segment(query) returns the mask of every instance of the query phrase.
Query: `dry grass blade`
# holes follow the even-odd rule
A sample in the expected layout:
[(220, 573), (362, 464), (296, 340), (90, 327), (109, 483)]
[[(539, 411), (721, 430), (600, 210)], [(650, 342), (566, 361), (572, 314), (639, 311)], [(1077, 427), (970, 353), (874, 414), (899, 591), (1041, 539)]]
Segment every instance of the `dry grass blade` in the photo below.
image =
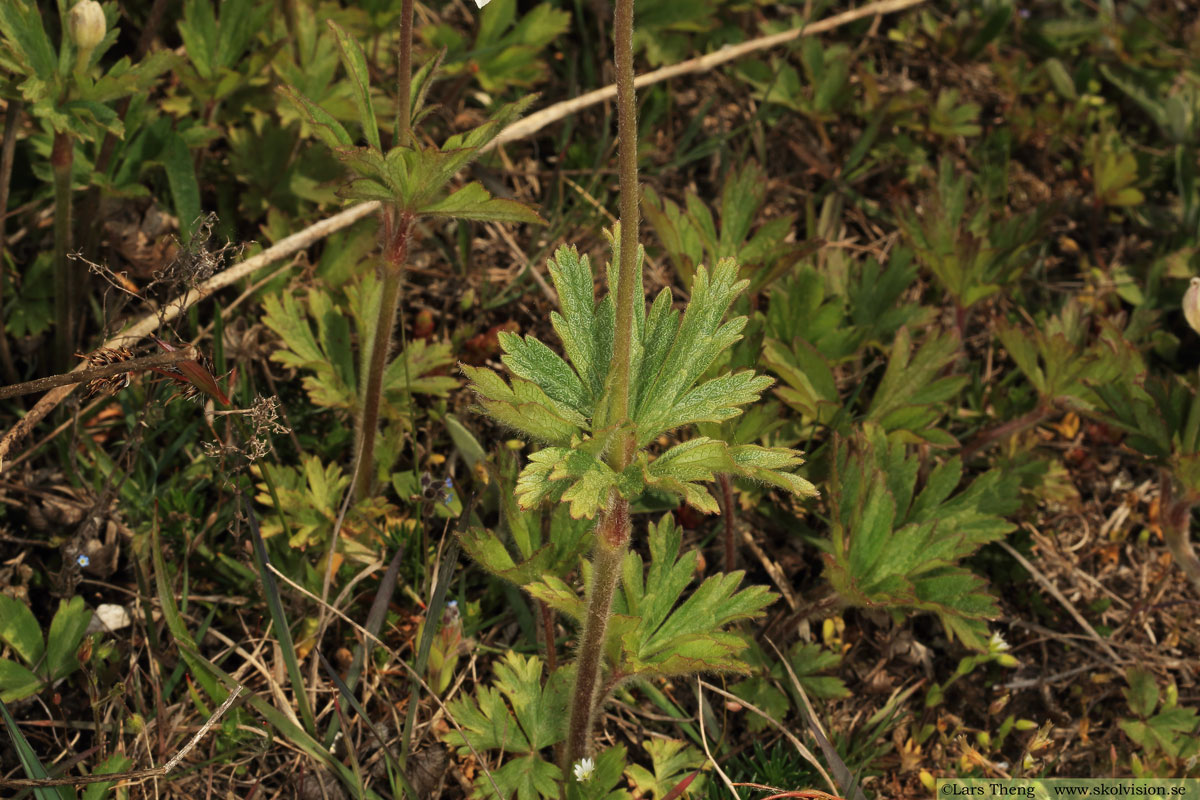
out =
[(839, 754), (830, 742), (810, 701), (789, 661), (780, 650), (773, 640), (767, 639), (786, 670), (794, 688), (803, 702), (806, 721), (825, 757), (845, 791), (851, 794), (854, 800), (865, 800), (863, 793)]
[(698, 685), (737, 703), (748, 710), (759, 715), (783, 734), (805, 760), (812, 764), (830, 788), (835, 791), (837, 790), (835, 782), (812, 752), (788, 729), (764, 711), (744, 699), (702, 680), (698, 680)]
[[(864, 18), (892, 13), (922, 4), (926, 0), (884, 0), (797, 28), (759, 38), (734, 46), (726, 46), (713, 53), (643, 74), (635, 78), (635, 88), (641, 88), (684, 75), (709, 71), (721, 65), (758, 51), (782, 45), (802, 37), (827, 32)], [(500, 145), (526, 137), (557, 121), (593, 105), (610, 100), (617, 95), (616, 85), (612, 84), (531, 114), (507, 127), (482, 150), (486, 151)]]
[[(115, 773), (107, 773), (61, 778), (13, 779), (0, 779), (0, 787), (29, 788), (35, 789), (62, 786), (77, 786), (99, 783), (141, 779), (166, 776), (189, 754), (235, 702), (242, 692), (242, 687), (238, 686), (230, 693), (222, 704), (217, 708), (184, 746), (175, 753), (167, 763), (160, 767)], [(0, 709), (3, 709), (7, 722), (9, 718), (7, 710), (0, 702)], [(19, 730), (15, 725), (10, 728), (10, 734), (15, 730), (19, 736)]]
[(1072, 617), (1116, 664), (1120, 664), (1124, 662), (1105, 640), (1094, 629), (1067, 598), (1052, 584), (1047, 577), (1007, 542), (1000, 540), (996, 544), (1005, 550), (1033, 576), (1035, 580), (1063, 606)]
[(345, 613), (323, 601), (313, 593), (293, 581), (281, 572), (273, 565), (267, 565), (269, 569), (281, 580), (316, 603), (324, 605), (330, 613), (336, 616), (387, 652), (413, 679), (429, 696), (439, 708), (449, 722), (463, 737), (476, 760), (487, 776), (498, 796), (504, 796), (491, 775), (481, 754), (471, 745), (466, 733), (446, 707), (444, 703), (424, 680), (416, 669), (405, 661), (398, 653), (362, 625), (348, 617)]

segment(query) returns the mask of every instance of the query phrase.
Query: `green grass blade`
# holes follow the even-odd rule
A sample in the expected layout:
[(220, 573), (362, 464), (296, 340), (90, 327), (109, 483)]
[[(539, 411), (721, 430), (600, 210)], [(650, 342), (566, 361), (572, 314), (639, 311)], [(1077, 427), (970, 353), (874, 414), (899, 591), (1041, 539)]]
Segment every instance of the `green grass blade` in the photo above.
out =
[[(242, 504), (250, 528), (255, 560), (275, 631), (279, 641), (283, 657), (305, 730), (315, 736), (317, 730), (315, 720), (307, 695), (290, 630), (282, 605), (275, 576), (268, 567), (270, 562), (254, 511), (245, 494), (241, 494)], [(268, 471), (264, 469), (262, 473), (272, 491), (273, 500), (275, 495), (268, 478)]]
[[(47, 780), (50, 776), (25, 738), (4, 703), (0, 700), (0, 712), (3, 716), (9, 735), (16, 749), (18, 757), (27, 776), (32, 780)], [(58, 787), (56, 791), (50, 788), (39, 788), (33, 790), (34, 796), (39, 800), (73, 800), (77, 796), (73, 787)]]

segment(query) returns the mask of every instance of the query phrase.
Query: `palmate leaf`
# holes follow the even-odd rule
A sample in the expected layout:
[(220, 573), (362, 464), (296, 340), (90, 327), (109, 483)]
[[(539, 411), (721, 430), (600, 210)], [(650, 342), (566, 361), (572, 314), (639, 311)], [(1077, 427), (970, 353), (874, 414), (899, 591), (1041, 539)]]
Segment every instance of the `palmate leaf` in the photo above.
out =
[[(503, 491), (500, 498), (513, 547), (508, 546), (497, 532), (480, 528), (470, 528), (460, 534), (460, 541), (465, 551), (478, 563), (493, 574), (520, 586), (535, 582), (547, 573), (564, 575), (575, 568), (579, 557), (591, 546), (590, 523), (570, 516), (565, 505), (559, 505), (553, 512), (527, 511), (519, 508), (513, 495)], [(551, 513), (549, 541), (542, 542), (542, 513)]]
[[(632, 501), (648, 486), (680, 497), (688, 504), (712, 514), (718, 505), (702, 484), (722, 472), (766, 483), (805, 497), (817, 494), (811, 483), (787, 471), (801, 464), (798, 451), (749, 445), (730, 446), (709, 438), (693, 439), (651, 460), (648, 453), (640, 452), (631, 466), (618, 476), (604, 461), (609, 444), (599, 442), (599, 430), (613, 432), (632, 425), (636, 445), (642, 449), (663, 433), (691, 424), (719, 424), (740, 415), (744, 406), (754, 403), (773, 380), (747, 371), (719, 375), (696, 385), (720, 355), (740, 339), (746, 317), (723, 321), (732, 301), (748, 284), (738, 278), (737, 263), (725, 258), (710, 272), (702, 267), (696, 271), (691, 300), (682, 316), (671, 307), (671, 292), (664, 288), (647, 312), (644, 302), (635, 303), (631, 367), (631, 420), (608, 420), (605, 392), (612, 360), (615, 312), (611, 297), (596, 303), (591, 266), (574, 248), (561, 247), (547, 266), (559, 295), (561, 313), (552, 313), (551, 322), (564, 347), (565, 359), (535, 337), (501, 333), (502, 360), (512, 377), (510, 385), (491, 370), (463, 366), (483, 410), (510, 427), (555, 447), (534, 454), (519, 481), (517, 493), (524, 509), (542, 502), (570, 501), (572, 516), (591, 518), (616, 493)], [(609, 280), (620, 253), (616, 230), (608, 235), (613, 251)], [(635, 296), (641, 297), (641, 270), (635, 270)]]
[(980, 621), (994, 617), (998, 610), (980, 578), (957, 564), (987, 543), (1001, 539), (1016, 526), (1002, 517), (1016, 509), (1020, 479), (994, 470), (975, 479), (965, 490), (951, 496), (962, 480), (961, 460), (954, 458), (933, 469), (919, 495), (914, 492), (920, 463), (907, 455), (905, 444), (896, 436), (889, 440), (878, 426), (869, 425), (852, 450), (843, 446), (837, 454), (839, 480), (832, 490), (836, 510), (831, 551), (826, 554), (826, 574), (841, 597), (855, 605), (883, 607), (893, 611), (920, 610), (936, 612), (949, 632), (973, 647), (984, 648), (986, 635)]
[[(368, 273), (359, 283), (347, 289), (346, 308), (336, 305), (328, 293), (318, 289), (310, 289), (303, 300), (289, 293), (265, 298), (263, 323), (280, 337), (283, 346), (271, 355), (271, 360), (305, 372), (302, 383), (314, 405), (356, 411), (358, 400), (358, 379), (351, 339), (351, 318), (357, 327), (361, 340), (370, 341), (370, 337), (362, 336), (377, 316), (380, 292), (377, 277)], [(394, 417), (404, 417), (407, 392), (445, 397), (460, 384), (456, 378), (436, 373), (453, 365), (449, 343), (415, 340), (386, 367), (384, 375), (385, 412)], [(364, 363), (370, 360), (370, 352), (360, 354)]]
[(902, 431), (908, 440), (914, 442), (927, 441), (944, 446), (954, 444), (955, 440), (946, 432), (933, 426), (943, 415), (943, 402), (954, 397), (970, 380), (964, 375), (950, 375), (938, 378), (958, 357), (959, 345), (955, 337), (948, 333), (932, 332), (919, 348), (914, 349), (908, 329), (902, 327), (896, 335), (886, 370), (866, 415), (867, 419), (880, 424), (886, 431)]
[[(698, 271), (692, 298), (683, 316), (671, 308), (671, 293), (666, 289), (655, 299), (648, 316), (640, 303), (635, 316), (636, 338), (633, 355), (634, 384), (630, 392), (638, 444), (642, 447), (662, 433), (693, 423), (723, 421), (740, 413), (740, 407), (755, 402), (773, 380), (747, 372), (721, 376), (694, 386), (720, 353), (737, 341), (747, 321), (743, 316), (721, 323), (728, 307), (748, 282), (737, 280), (737, 264), (724, 259), (711, 274), (704, 267)], [(552, 313), (551, 320), (570, 364), (534, 337), (502, 336), (503, 360), (513, 375), (534, 383), (550, 397), (594, 418), (611, 362), (614, 314), (610, 300), (596, 303), (589, 261), (573, 248), (562, 247), (548, 266), (560, 299), (562, 313)]]
[(533, 508), (546, 499), (570, 504), (570, 514), (574, 519), (591, 518), (608, 502), (611, 490), (615, 490), (625, 498), (637, 497), (643, 488), (639, 470), (633, 465), (619, 475), (594, 453), (599, 449), (597, 439), (585, 443), (575, 440), (570, 448), (552, 447), (537, 451), (530, 456), (530, 463), (519, 476), (516, 487), (516, 495), (522, 508)]
[[(652, 771), (636, 764), (630, 765), (625, 771), (637, 796), (660, 800), (671, 792), (693, 772), (702, 767), (706, 762), (705, 756), (696, 748), (681, 740), (647, 739), (645, 748), (651, 757)], [(689, 785), (689, 795), (701, 796), (704, 792), (704, 777), (699, 777)]]
[(453, 730), (443, 735), (443, 740), (459, 749), (460, 754), (469, 755), (472, 747), (477, 751), (497, 750), (508, 756), (503, 767), (491, 772), (491, 779), (481, 774), (475, 785), (475, 797), (496, 797), (491, 780), (499, 787), (503, 800), (537, 800), (541, 797), (557, 797), (561, 772), (551, 757), (544, 759), (542, 751), (559, 743), (565, 736), (566, 710), (572, 674), (569, 669), (557, 669), (542, 686), (542, 662), (536, 656), (527, 658), (510, 651), (494, 668), (495, 680), (492, 686), (479, 688), (474, 698), (458, 698), (448, 704), (449, 711), (464, 731)]
[[(558, 294), (562, 313), (551, 312), (551, 323), (586, 393), (588, 406), (592, 407), (602, 392), (610, 360), (615, 319), (603, 319), (605, 315), (597, 313), (592, 274), (587, 256), (580, 257), (575, 247), (560, 247), (548, 264), (548, 269)], [(607, 353), (603, 345), (607, 342)]]
[(541, 387), (529, 381), (514, 378), (510, 386), (493, 370), (462, 365), (461, 369), (470, 381), (481, 410), (503, 424), (535, 440), (555, 444), (567, 444), (585, 430), (588, 424), (586, 419), (575, 410), (552, 399)]
[[(252, 468), (258, 478), (265, 469), (277, 492), (281, 513), (286, 517), (292, 535), (288, 545), (293, 548), (303, 548), (315, 540), (319, 541), (333, 530), (343, 492), (351, 478), (335, 463), (323, 465), (319, 457), (312, 455), (304, 459), (299, 467), (276, 465), (264, 461)], [(260, 524), (263, 537), (278, 535), (285, 528), (277, 515), (267, 515)], [(257, 483), (258, 494), (255, 499), (266, 507), (274, 507), (274, 499), (268, 489), (268, 483)]]
[[(639, 370), (644, 380), (639, 381), (631, 401), (635, 410), (633, 416), (638, 428), (638, 443), (643, 446), (662, 433), (691, 422), (710, 421), (719, 408), (733, 408), (753, 401), (769, 383), (747, 384), (738, 386), (722, 385), (726, 391), (717, 393), (695, 409), (702, 416), (694, 417), (689, 411), (705, 393), (684, 401), (688, 391), (709, 368), (718, 355), (738, 340), (747, 320), (740, 316), (722, 324), (725, 314), (736, 296), (748, 285), (748, 281), (738, 281), (738, 265), (730, 259), (724, 259), (714, 268), (710, 277), (708, 270), (699, 267), (694, 281), (692, 296), (671, 342), (661, 357), (644, 355)], [(661, 351), (664, 343), (654, 342)]]
[[(610, 667), (616, 679), (690, 674), (706, 671), (748, 671), (739, 655), (748, 645), (745, 639), (725, 629), (735, 621), (759, 616), (774, 598), (765, 587), (753, 586), (739, 590), (743, 572), (709, 576), (690, 595), (686, 591), (695, 576), (698, 554), (695, 550), (680, 554), (681, 532), (674, 524), (671, 515), (665, 515), (648, 531), (651, 559), (648, 570), (637, 553), (628, 554), (623, 565), (621, 586), (614, 603), (608, 645)], [(557, 577), (549, 576), (526, 588), (536, 598), (579, 622), (585, 606), (574, 590)]]
[[(384, 152), (373, 106), (366, 59), (362, 47), (333, 22), (329, 22), (339, 46), (342, 63), (353, 85), (352, 95), (362, 126), (366, 146), (354, 146), (349, 133), (331, 114), (294, 87), (284, 87), (281, 91), (315, 128), (316, 133), (356, 174), (356, 178), (338, 190), (343, 198), (388, 203), (415, 216), (428, 216), (509, 222), (544, 222), (535, 211), (515, 201), (495, 198), (478, 183), (471, 183), (452, 192), (448, 188), (455, 175), (478, 156), (483, 147), (528, 108), (535, 98), (531, 95), (502, 107), (486, 122), (469, 131), (449, 137), (442, 145), (402, 144)], [(414, 87), (419, 101), (425, 87), (419, 79)]]
[(646, 486), (681, 496), (684, 502), (705, 513), (717, 513), (717, 503), (701, 484), (713, 480), (717, 474), (731, 474), (776, 486), (802, 497), (816, 497), (817, 489), (805, 479), (785, 471), (803, 463), (799, 451), (778, 447), (770, 448), (753, 445), (730, 445), (725, 442), (704, 437), (697, 437), (668, 450), (651, 462), (643, 454), (641, 462), (644, 472)]

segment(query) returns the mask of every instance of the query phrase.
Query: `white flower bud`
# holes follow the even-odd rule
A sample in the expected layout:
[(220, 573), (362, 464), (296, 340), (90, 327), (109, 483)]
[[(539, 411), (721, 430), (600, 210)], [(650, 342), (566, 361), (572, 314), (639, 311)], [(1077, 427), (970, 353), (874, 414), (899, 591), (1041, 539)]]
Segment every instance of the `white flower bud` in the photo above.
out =
[(477, 7), (481, 9), (491, 0), (475, 0)]
[(1183, 298), (1182, 305), (1183, 311), (1187, 322), (1195, 331), (1200, 332), (1200, 277), (1193, 277), (1187, 290)]
[(95, 0), (81, 0), (68, 13), (67, 28), (71, 39), (78, 49), (90, 53), (103, 39), (106, 33), (106, 19), (101, 5)]

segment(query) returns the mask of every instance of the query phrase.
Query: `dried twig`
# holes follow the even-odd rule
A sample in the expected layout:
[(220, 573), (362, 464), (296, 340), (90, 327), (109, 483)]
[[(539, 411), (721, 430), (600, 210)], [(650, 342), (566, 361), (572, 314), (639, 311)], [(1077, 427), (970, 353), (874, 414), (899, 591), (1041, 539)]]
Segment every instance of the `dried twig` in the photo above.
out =
[[(799, 38), (826, 32), (867, 17), (892, 13), (921, 4), (926, 0), (883, 0), (806, 25), (780, 33), (762, 37), (734, 46), (724, 47), (715, 52), (638, 76), (635, 80), (635, 88), (640, 88), (684, 75), (710, 71), (716, 67), (755, 52), (785, 44)], [(616, 97), (616, 86), (613, 84), (551, 106), (523, 118), (504, 129), (484, 150), (526, 137), (557, 121), (588, 107)]]
[(129, 372), (135, 372), (157, 367), (169, 366), (178, 362), (197, 359), (197, 353), (194, 348), (188, 347), (184, 349), (142, 357), (45, 377), (26, 382), (0, 387), (0, 399), (4, 399), (48, 390), (57, 387), (74, 385)]

